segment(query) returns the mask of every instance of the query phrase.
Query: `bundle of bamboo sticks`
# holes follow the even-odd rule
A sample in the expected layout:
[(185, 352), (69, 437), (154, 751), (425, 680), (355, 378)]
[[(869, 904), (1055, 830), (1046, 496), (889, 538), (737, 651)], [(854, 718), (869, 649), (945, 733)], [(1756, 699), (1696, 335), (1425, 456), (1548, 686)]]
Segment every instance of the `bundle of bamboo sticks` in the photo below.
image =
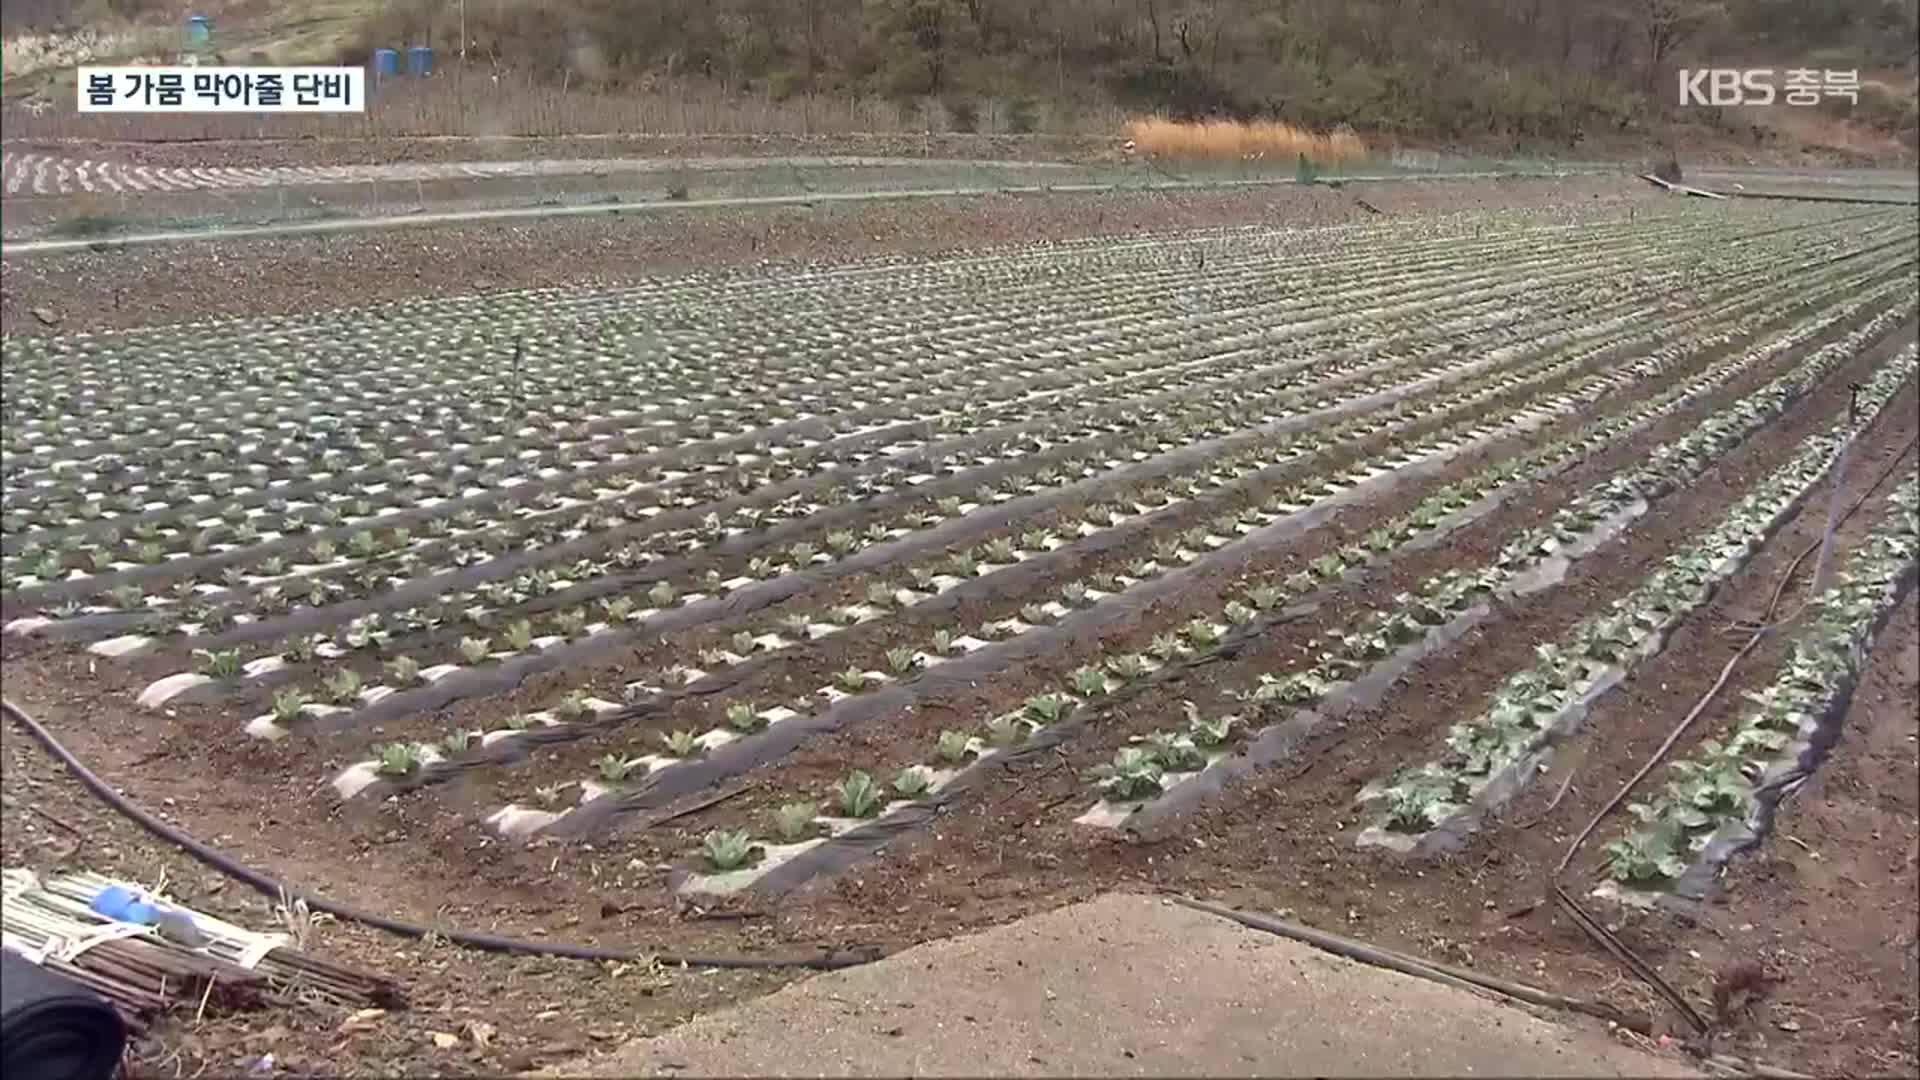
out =
[(319, 1001), (348, 1007), (399, 1007), (405, 1004), (404, 992), (394, 980), (316, 957), (293, 947), (287, 935), (255, 933), (208, 915), (190, 911), (197, 941), (191, 946), (165, 937), (150, 927), (115, 921), (89, 908), (102, 889), (119, 886), (145, 894), (146, 890), (92, 874), (79, 874), (44, 882), (24, 870), (6, 870), (4, 925), (7, 946), (88, 986), (112, 1002), (135, 1029), (142, 1029), (155, 1014), (179, 1008), (218, 1013)]

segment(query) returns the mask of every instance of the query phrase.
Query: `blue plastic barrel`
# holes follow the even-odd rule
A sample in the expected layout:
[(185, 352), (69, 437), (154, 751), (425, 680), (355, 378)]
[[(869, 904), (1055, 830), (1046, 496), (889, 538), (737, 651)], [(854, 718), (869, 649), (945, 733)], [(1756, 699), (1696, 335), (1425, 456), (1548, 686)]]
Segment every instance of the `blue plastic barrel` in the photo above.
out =
[(211, 33), (211, 26), (208, 17), (201, 15), (189, 15), (186, 19), (185, 29), (186, 39), (189, 46), (204, 46), (210, 41)]
[(391, 48), (378, 48), (373, 51), (372, 58), (372, 69), (376, 78), (386, 78), (395, 76), (398, 72), (398, 51)]
[(407, 71), (410, 76), (422, 77), (431, 73), (433, 62), (433, 52), (430, 46), (414, 46), (407, 49)]

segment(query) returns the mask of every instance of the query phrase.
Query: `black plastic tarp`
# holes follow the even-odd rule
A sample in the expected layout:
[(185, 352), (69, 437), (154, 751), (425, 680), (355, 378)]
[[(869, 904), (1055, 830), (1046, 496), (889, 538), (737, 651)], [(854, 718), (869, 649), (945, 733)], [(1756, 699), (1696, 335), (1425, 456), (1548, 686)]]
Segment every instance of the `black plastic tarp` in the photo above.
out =
[(11, 1080), (110, 1080), (122, 1059), (126, 1033), (120, 1017), (106, 1000), (74, 981), (42, 967), (9, 950), (0, 950), (0, 1074)]

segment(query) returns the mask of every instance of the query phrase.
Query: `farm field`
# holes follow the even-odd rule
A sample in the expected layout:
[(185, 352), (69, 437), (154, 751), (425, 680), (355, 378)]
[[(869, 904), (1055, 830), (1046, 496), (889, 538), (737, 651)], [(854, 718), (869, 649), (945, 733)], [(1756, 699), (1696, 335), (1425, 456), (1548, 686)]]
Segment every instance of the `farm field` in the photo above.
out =
[[(1123, 887), (1174, 887), (1617, 1004), (1684, 1035), (1684, 1024), (1555, 909), (1548, 883), (1566, 848), (1720, 675), (1750, 626), (1793, 615), (1751, 649), (1657, 768), (1586, 839), (1563, 881), (1703, 1009), (1726, 973), (1695, 962), (1689, 924), (1775, 849), (1798, 782), (1852, 749), (1853, 686), (1910, 634), (1920, 537), (1920, 232), (1905, 207), (1674, 202), (1466, 212), (1303, 228), (1235, 227), (658, 277), (629, 287), (547, 289), (4, 341), (0, 585), (9, 694), (124, 771), (101, 770), (193, 831), (324, 887), (428, 915), (453, 903), (494, 930), (714, 953), (916, 941)], [(1862, 1026), (1783, 1029), (1759, 1013), (1717, 1018), (1733, 1043), (1782, 1064), (1879, 1073), (1913, 1064), (1915, 988), (1889, 965)], [(1795, 979), (1845, 983), (1852, 973), (1806, 969)]]

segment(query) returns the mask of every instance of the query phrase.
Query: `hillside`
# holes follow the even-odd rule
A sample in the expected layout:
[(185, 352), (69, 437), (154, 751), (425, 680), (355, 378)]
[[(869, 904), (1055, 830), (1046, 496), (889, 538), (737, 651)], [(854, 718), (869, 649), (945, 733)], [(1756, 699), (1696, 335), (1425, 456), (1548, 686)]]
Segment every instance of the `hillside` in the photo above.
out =
[[(1118, 115), (1146, 112), (1276, 118), (1315, 128), (1344, 126), (1389, 142), (1559, 148), (1668, 134), (1675, 122), (1761, 143), (1780, 137), (1893, 152), (1919, 144), (1914, 97), (1920, 0), (1139, 0), (398, 0), (327, 0), (298, 6), (254, 0), (6, 0), (9, 94), (34, 90), (87, 50), (44, 50), (30, 59), (18, 47), (28, 32), (96, 35), (92, 55), (165, 49), (187, 10), (212, 15), (224, 59), (361, 61), (378, 45), (431, 44), (444, 70), (459, 67), (464, 16), (467, 78), (579, 92), (695, 94), (713, 100), (885, 101), (927, 127), (1002, 131), (1110, 129)], [(1855, 69), (1865, 81), (1857, 104), (1834, 98), (1815, 108), (1752, 110), (1676, 109), (1675, 71), (1688, 66)]]

